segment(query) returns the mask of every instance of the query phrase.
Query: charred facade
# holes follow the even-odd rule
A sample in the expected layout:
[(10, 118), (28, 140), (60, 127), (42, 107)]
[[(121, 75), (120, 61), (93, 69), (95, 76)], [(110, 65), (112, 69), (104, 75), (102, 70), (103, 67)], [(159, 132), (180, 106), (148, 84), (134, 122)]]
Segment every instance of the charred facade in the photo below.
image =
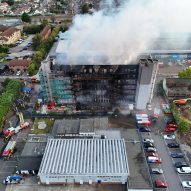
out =
[[(154, 66), (157, 63), (152, 60), (145, 60), (145, 59), (140, 62), (142, 63), (123, 65), (66, 65), (54, 64), (50, 62), (46, 63), (42, 63), (40, 74), (41, 83), (42, 91), (43, 98), (47, 101), (53, 101), (59, 104), (66, 105), (72, 105), (76, 107), (76, 110), (95, 111), (102, 111), (106, 112), (111, 111), (115, 108), (127, 107), (131, 103), (135, 104), (138, 99), (137, 94), (142, 84), (150, 85), (153, 77)], [(144, 73), (149, 80), (145, 81), (143, 77)], [(149, 85), (149, 90), (145, 89), (147, 91), (151, 92), (151, 88)], [(145, 102), (148, 102), (149, 97)]]

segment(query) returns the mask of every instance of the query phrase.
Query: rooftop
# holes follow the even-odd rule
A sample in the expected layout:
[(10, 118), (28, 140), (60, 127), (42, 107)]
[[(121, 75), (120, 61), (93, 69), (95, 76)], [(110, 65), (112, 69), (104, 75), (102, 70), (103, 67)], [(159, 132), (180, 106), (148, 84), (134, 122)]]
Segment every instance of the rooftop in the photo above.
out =
[[(47, 144), (44, 156), (43, 157), (39, 172), (39, 174), (64, 174), (68, 175), (75, 174), (99, 174), (103, 175), (118, 174), (124, 174), (128, 175), (129, 174), (127, 158), (125, 147), (125, 143), (123, 139), (50, 139)], [(62, 152), (59, 151), (62, 150)]]
[(45, 26), (41, 32), (40, 34), (41, 36), (45, 36), (50, 29), (51, 31), (51, 27), (49, 26)]
[(20, 31), (20, 30), (14, 27), (9, 27), (1, 33), (0, 36), (3, 36), (8, 37), (15, 33), (15, 32)]
[(108, 126), (108, 118), (106, 117), (97, 118), (99, 117), (96, 118), (80, 119), (79, 118), (75, 119), (70, 119), (56, 120), (53, 127), (52, 132), (53, 136), (65, 134), (72, 134), (87, 133), (94, 132), (96, 128), (97, 129), (106, 129)]
[(24, 66), (28, 67), (31, 63), (31, 60), (25, 59), (20, 60), (14, 59), (16, 60), (11, 60), (9, 63), (9, 67), (19, 66), (23, 66), (24, 68)]
[(18, 167), (17, 169), (20, 170), (39, 170), (40, 165), (42, 158), (42, 156), (27, 156), (23, 157), (23, 156), (19, 158)]
[(173, 86), (188, 87), (190, 84), (191, 86), (191, 79), (189, 78), (166, 78), (166, 82), (167, 86), (172, 87), (170, 86), (175, 87)]

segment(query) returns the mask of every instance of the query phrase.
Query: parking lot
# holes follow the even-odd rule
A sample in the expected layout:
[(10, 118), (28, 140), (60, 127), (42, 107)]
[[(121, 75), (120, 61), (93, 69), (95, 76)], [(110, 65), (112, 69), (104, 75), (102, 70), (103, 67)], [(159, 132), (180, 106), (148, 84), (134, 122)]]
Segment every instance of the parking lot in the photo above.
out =
[[(153, 108), (155, 107), (161, 109), (160, 116), (156, 123), (151, 124), (150, 128), (151, 130), (151, 133), (141, 132), (142, 139), (147, 138), (153, 139), (155, 148), (156, 148), (156, 152), (158, 153), (158, 157), (162, 159), (162, 163), (160, 164), (149, 164), (150, 168), (160, 168), (163, 170), (163, 174), (152, 174), (153, 183), (156, 179), (160, 179), (166, 181), (168, 184), (168, 188), (166, 189), (163, 188), (162, 190), (165, 190), (172, 191), (191, 190), (191, 188), (183, 188), (182, 183), (182, 181), (191, 181), (191, 175), (190, 173), (186, 174), (182, 174), (178, 173), (176, 168), (175, 165), (176, 162), (184, 162), (188, 164), (190, 167), (190, 164), (186, 156), (183, 151), (181, 143), (179, 148), (169, 148), (168, 144), (171, 143), (175, 143), (179, 144), (179, 140), (177, 138), (173, 139), (164, 139), (164, 135), (167, 134), (164, 130), (166, 126), (166, 122), (173, 119), (172, 115), (165, 115), (162, 111), (161, 103), (165, 103), (165, 99), (164, 101), (162, 97), (159, 97), (155, 96), (152, 103)], [(175, 158), (171, 157), (171, 153), (181, 153), (183, 154), (183, 158)], [(153, 111), (146, 111), (151, 115), (153, 115)], [(159, 188), (156, 190), (161, 190)], [(174, 133), (170, 133), (168, 134), (172, 134)]]

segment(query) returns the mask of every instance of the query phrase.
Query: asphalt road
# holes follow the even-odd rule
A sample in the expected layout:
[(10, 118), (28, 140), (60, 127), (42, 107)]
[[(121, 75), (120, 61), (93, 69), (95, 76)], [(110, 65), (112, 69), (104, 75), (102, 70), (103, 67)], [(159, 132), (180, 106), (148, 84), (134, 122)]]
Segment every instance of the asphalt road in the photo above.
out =
[(151, 133), (151, 135), (153, 139), (155, 142), (155, 146), (159, 155), (162, 160), (162, 162), (161, 166), (163, 170), (165, 178), (168, 183), (168, 190), (171, 191), (182, 191), (183, 189), (181, 185), (180, 180), (177, 173), (176, 172), (174, 166), (173, 167), (171, 156), (170, 158), (169, 153), (163, 138), (160, 133), (159, 135), (158, 135), (154, 133)]

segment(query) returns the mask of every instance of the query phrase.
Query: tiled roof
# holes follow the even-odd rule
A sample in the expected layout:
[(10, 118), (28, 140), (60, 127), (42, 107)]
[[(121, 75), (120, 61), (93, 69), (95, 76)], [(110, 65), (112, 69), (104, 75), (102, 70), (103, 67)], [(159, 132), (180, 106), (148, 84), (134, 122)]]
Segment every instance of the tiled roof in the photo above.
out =
[(18, 66), (24, 66), (22, 67), (27, 66), (29, 66), (31, 64), (31, 60), (24, 59), (22, 60), (12, 60), (9, 62), (9, 66), (11, 67)]
[(0, 35), (0, 40), (7, 41), (9, 40), (5, 37), (1, 37)]
[(8, 26), (0, 25), (0, 32), (4, 32), (6, 30), (10, 28), (10, 26)]
[(9, 27), (9, 28), (0, 34), (0, 36), (4, 36), (8, 37), (12, 35), (14, 33), (20, 30), (14, 27)]
[(45, 36), (47, 33), (51, 28), (50, 26), (45, 26), (47, 27), (44, 27), (40, 34), (41, 36)]

